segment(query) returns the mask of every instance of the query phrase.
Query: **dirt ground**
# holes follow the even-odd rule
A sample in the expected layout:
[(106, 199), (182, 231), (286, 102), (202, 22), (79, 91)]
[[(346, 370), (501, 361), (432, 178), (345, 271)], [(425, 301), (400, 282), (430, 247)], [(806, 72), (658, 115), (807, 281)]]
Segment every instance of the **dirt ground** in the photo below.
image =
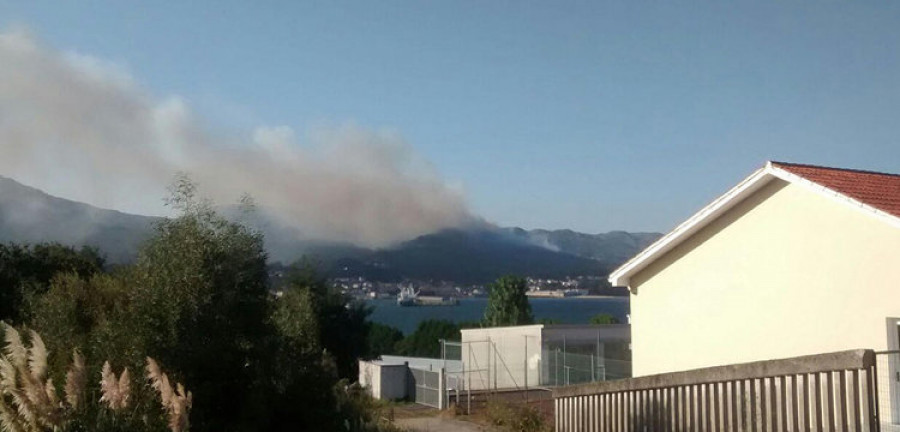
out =
[[(391, 414), (395, 424), (411, 432), (449, 432), (453, 431), (470, 432), (488, 432), (494, 430), (488, 424), (484, 411), (485, 406), (488, 399), (500, 399), (512, 402), (522, 402), (538, 409), (546, 420), (552, 422), (553, 410), (552, 397), (549, 391), (543, 390), (531, 390), (526, 393), (522, 391), (503, 392), (487, 394), (473, 394), (471, 402), (471, 415), (465, 415), (466, 409), (469, 405), (467, 397), (461, 395), (458, 409), (454, 408), (444, 411), (416, 404), (405, 404), (394, 407)], [(451, 397), (450, 402), (452, 406), (456, 405), (455, 397)]]
[(419, 418), (408, 418), (395, 420), (395, 424), (411, 432), (482, 432), (490, 430), (477, 424), (452, 418), (436, 417), (423, 417)]

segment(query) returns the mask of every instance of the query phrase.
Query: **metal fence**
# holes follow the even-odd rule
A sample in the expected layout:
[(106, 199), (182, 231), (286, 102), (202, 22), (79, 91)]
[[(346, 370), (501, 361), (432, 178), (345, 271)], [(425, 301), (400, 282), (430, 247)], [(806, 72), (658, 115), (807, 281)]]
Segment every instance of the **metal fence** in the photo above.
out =
[(543, 350), (541, 357), (545, 360), (542, 367), (540, 385), (551, 387), (573, 385), (592, 382), (631, 378), (631, 361), (606, 358), (591, 354), (576, 354), (568, 353), (559, 349), (553, 350)]
[(876, 355), (872, 350), (855, 350), (841, 352), (717, 367), (554, 389), (556, 428), (557, 432), (576, 431), (849, 431), (880, 431)]
[(900, 432), (900, 351), (895, 350), (893, 351), (876, 352), (877, 375), (878, 393), (877, 391), (878, 402), (881, 424), (881, 430), (887, 432)]
[(630, 349), (627, 342), (599, 342), (589, 345), (559, 344), (547, 343), (532, 348), (523, 355), (510, 356), (489, 340), (462, 343), (442, 340), (442, 360), (460, 360), (465, 367), (458, 370), (447, 368), (448, 380), (458, 379), (463, 382), (447, 385), (455, 388), (480, 390), (523, 389), (534, 387), (554, 387), (627, 378), (631, 377)]
[(444, 373), (443, 369), (434, 371), (413, 368), (409, 368), (408, 393), (414, 402), (440, 409), (446, 408), (445, 402)]

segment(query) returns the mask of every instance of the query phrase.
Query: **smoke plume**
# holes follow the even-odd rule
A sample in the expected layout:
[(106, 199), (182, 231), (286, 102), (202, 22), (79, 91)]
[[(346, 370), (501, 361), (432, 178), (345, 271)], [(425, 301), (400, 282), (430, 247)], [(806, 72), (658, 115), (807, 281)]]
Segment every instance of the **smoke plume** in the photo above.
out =
[(198, 182), (201, 193), (218, 203), (234, 203), (244, 193), (250, 194), (258, 206), (310, 238), (345, 242), (374, 247), (383, 246), (448, 227), (459, 227), (475, 220), (467, 208), (461, 192), (447, 185), (397, 133), (344, 126), (297, 135), (290, 127), (262, 127), (237, 135), (211, 129), (193, 113), (184, 99), (176, 96), (156, 97), (139, 85), (125, 69), (95, 57), (48, 48), (22, 29), (0, 32), (0, 173), (54, 194), (102, 207), (143, 214), (166, 214), (161, 202), (167, 186), (176, 172), (185, 172)]

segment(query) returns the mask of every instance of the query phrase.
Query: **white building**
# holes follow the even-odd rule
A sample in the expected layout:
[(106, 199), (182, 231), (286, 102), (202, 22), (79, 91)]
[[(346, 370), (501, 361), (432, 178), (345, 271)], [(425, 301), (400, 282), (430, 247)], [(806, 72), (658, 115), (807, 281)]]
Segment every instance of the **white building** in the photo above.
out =
[(461, 330), (461, 353), (463, 385), (473, 390), (492, 389), (522, 389), (531, 387), (564, 385), (630, 377), (630, 327), (624, 324), (608, 325), (537, 325), (467, 329)]

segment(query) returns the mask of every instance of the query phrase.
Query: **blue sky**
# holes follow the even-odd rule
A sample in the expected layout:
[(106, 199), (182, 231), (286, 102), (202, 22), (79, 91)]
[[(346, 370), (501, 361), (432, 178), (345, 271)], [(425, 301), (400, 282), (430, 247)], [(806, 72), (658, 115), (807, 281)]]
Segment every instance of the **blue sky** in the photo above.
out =
[(447, 2), (134, 2), (128, 1), (0, 2), (0, 27), (24, 26), (52, 47), (96, 56), (121, 65), (155, 96), (180, 95), (214, 127), (245, 133), (260, 125), (287, 125), (301, 132), (326, 123), (396, 130), (451, 183), (462, 185), (472, 210), (497, 224), (601, 232), (611, 230), (667, 231), (769, 159), (900, 172), (900, 2), (627, 2), (469, 1)]

